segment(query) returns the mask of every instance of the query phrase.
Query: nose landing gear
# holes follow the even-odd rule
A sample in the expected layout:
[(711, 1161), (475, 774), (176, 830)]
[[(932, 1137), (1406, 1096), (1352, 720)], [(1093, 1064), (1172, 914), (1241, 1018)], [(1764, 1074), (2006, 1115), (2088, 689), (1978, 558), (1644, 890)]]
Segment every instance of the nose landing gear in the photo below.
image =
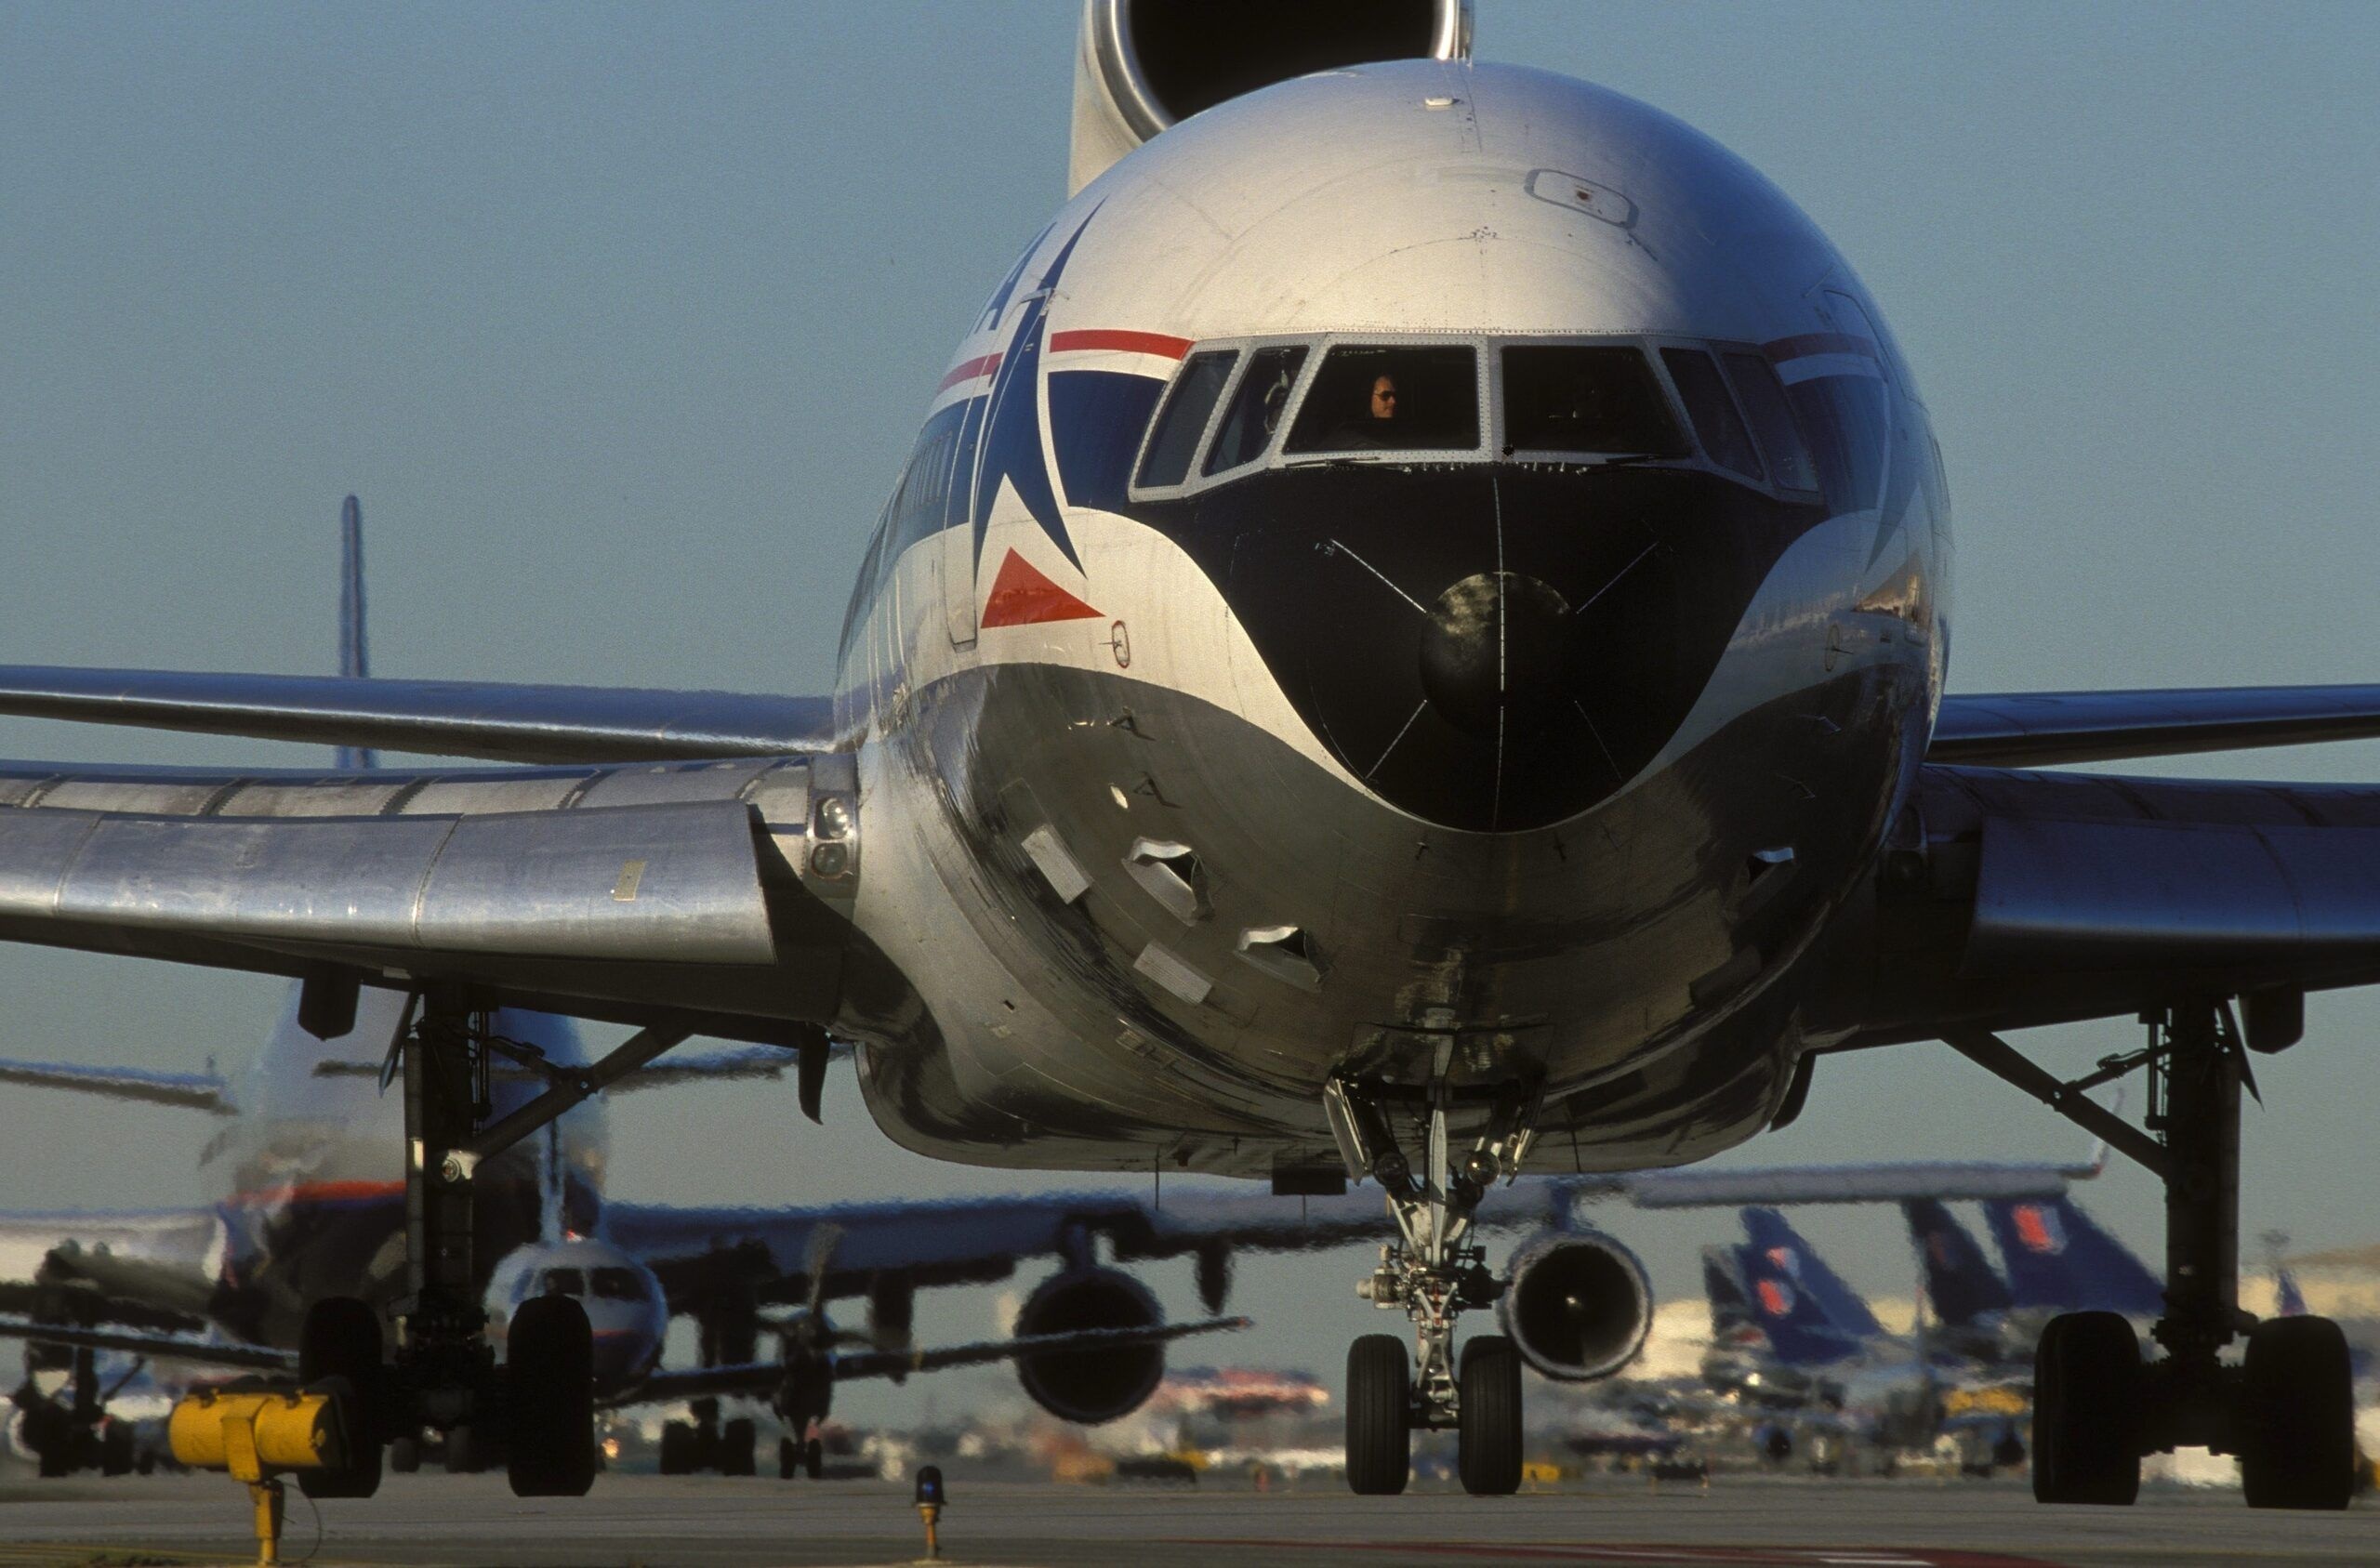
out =
[[(1358, 1294), (1382, 1309), (1402, 1309), (1415, 1326), (1415, 1348), (1410, 1356), (1395, 1335), (1366, 1335), (1353, 1342), (1347, 1364), (1346, 1471), (1350, 1489), (1364, 1496), (1401, 1494), (1409, 1481), (1411, 1430), (1453, 1429), (1457, 1433), (1461, 1481), (1473, 1495), (1508, 1495), (1517, 1490), (1521, 1475), (1523, 1408), (1519, 1356), (1509, 1339), (1493, 1336), (1474, 1337), (1454, 1357), (1454, 1320), (1463, 1311), (1492, 1306), (1506, 1287), (1486, 1268), (1484, 1249), (1466, 1241), (1475, 1208), (1488, 1185), (1518, 1173), (1528, 1141), (1527, 1096), (1501, 1095), (1487, 1131), (1458, 1163), (1452, 1156), (1448, 1123), (1451, 1096), (1443, 1073), (1425, 1097), (1341, 1077), (1326, 1092), (1326, 1110), (1351, 1178), (1374, 1177), (1384, 1188), (1401, 1239), (1382, 1248), (1380, 1267), (1357, 1285)], [(1419, 1178), (1396, 1139), (1391, 1108), (1399, 1100), (1424, 1100), (1423, 1170)]]
[[(2166, 1357), (2145, 1364), (2132, 1324), (2113, 1312), (2066, 1313), (2051, 1321), (2036, 1348), (2034, 1491), (2039, 1502), (2128, 1504), (2136, 1500), (2142, 1456), (2188, 1445), (2238, 1456), (2249, 1506), (2305, 1509), (2344, 1509), (2353, 1495), (2355, 1462), (2352, 1376), (2347, 1344), (2334, 1322), (2308, 1316), (2259, 1322), (2238, 1306), (2239, 1119), (2242, 1088), (2254, 1092), (2243, 1039), (2228, 1002), (2196, 999), (2148, 1016), (2151, 1037), (2145, 1050), (2105, 1060), (2095, 1074), (2063, 1084), (1988, 1032), (1961, 1032), (1948, 1038), (1954, 1048), (2088, 1128), (2161, 1177), (2166, 1185), (2167, 1308), (2151, 1331)], [(2082, 1096), (2138, 1066), (2149, 1075), (2149, 1132), (2134, 1128)], [(2236, 1365), (2219, 1360), (2223, 1348), (2244, 1336), (2245, 1357)]]

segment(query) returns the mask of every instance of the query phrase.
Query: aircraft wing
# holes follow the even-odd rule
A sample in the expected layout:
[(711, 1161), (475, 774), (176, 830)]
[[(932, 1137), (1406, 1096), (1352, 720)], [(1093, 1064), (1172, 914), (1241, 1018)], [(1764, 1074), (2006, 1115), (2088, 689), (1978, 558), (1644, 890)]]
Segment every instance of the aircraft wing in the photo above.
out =
[(152, 1334), (58, 1324), (16, 1317), (0, 1317), (0, 1337), (129, 1353), (221, 1367), (231, 1370), (294, 1373), (298, 1366), (297, 1353), (239, 1342), (211, 1339), (198, 1336)]
[[(697, 1082), (775, 1079), (796, 1064), (798, 1057), (786, 1047), (760, 1045), (694, 1050), (681, 1047), (606, 1085), (602, 1091), (608, 1098), (638, 1090)], [(377, 1061), (331, 1059), (315, 1063), (314, 1076), (337, 1078), (378, 1078), (384, 1064)], [(497, 1062), (489, 1069), (498, 1077), (528, 1081), (540, 1076), (528, 1068), (512, 1062)], [(839, 1043), (832, 1048), (835, 1055), (849, 1055), (849, 1046)], [(5, 1080), (7, 1063), (0, 1063), (0, 1080)]]
[(2102, 761), (2380, 736), (2380, 684), (1946, 695), (1943, 699), (1927, 756), (1931, 762), (2017, 767)]
[(0, 713), (353, 747), (367, 746), (496, 761), (575, 763), (769, 757), (831, 749), (833, 722), (830, 699), (709, 692), (357, 678), (16, 665), (0, 667)]
[(1877, 880), (1871, 933), (1848, 961), (1864, 971), (1844, 976), (1844, 1048), (1946, 1036), (1963, 1031), (2021, 1028), (2158, 1008), (2178, 993), (2242, 996), (2380, 982), (2380, 786), (2181, 780), (1925, 766), (1920, 773), (1915, 806), (1920, 833), (1888, 853)]
[(1623, 1196), (1635, 1207), (1648, 1209), (1893, 1203), (1929, 1198), (1947, 1202), (2061, 1197), (2070, 1179), (2097, 1175), (2097, 1166), (1983, 1162), (1905, 1162), (1875, 1164), (1738, 1169), (1689, 1166), (1644, 1172), (1610, 1179), (1565, 1179), (1569, 1189), (1584, 1201), (1605, 1194)]
[[(836, 1381), (907, 1376), (964, 1365), (983, 1364), (1031, 1355), (1079, 1353), (1168, 1342), (1183, 1337), (1248, 1328), (1252, 1322), (1242, 1316), (1144, 1327), (1091, 1329), (1022, 1336), (935, 1348), (835, 1353), (830, 1364)], [(613, 1407), (729, 1395), (763, 1396), (782, 1384), (787, 1369), (781, 1362), (752, 1362), (653, 1374), (631, 1394), (614, 1403)]]
[(0, 1082), (67, 1090), (119, 1100), (140, 1101), (204, 1111), (222, 1117), (235, 1113), (225, 1081), (218, 1074), (180, 1073), (116, 1066), (89, 1066), (0, 1059)]
[(0, 1311), (55, 1316), (68, 1298), (77, 1303), (76, 1314), (152, 1328), (177, 1328), (204, 1321), (216, 1283), (210, 1260), (220, 1236), (219, 1219), (210, 1208), (0, 1213)]
[(298, 976), (337, 968), (379, 985), (465, 985), (486, 1005), (506, 1004), (760, 1041), (779, 1038), (787, 1021), (825, 1021), (840, 991), (848, 884), (815, 876), (806, 851), (813, 785), (851, 789), (846, 758), (774, 758), (623, 767), (252, 774), (172, 770), (86, 770), (0, 763), (0, 938)]

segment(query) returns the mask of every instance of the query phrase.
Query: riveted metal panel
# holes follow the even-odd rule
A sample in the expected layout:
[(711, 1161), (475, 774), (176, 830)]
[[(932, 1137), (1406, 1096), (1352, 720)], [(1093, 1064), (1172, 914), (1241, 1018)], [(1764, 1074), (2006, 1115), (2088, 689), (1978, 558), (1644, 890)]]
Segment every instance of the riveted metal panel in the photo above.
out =
[(462, 819), (422, 889), (416, 936), (421, 946), (569, 957), (707, 964), (768, 964), (776, 956), (757, 865), (753, 812), (740, 801)]
[(336, 941), (384, 948), (414, 947), (414, 915), (423, 880), (454, 826), (454, 820), (327, 819), (297, 824), (272, 820), (111, 816), (100, 818), (59, 891), (56, 918), (126, 929), (174, 929), (253, 940)]

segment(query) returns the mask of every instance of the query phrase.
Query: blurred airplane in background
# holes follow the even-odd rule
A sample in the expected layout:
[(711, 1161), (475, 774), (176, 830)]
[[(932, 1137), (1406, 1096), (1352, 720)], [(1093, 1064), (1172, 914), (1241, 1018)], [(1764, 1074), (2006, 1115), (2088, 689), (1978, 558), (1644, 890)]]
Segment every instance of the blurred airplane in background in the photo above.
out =
[[(488, 1021), (506, 1048), (479, 1083), (459, 1087), (503, 1118), (561, 1076), (594, 1089), (531, 1140), (491, 1154), (476, 1169), (470, 1214), (490, 1338), (501, 1350), (513, 1318), (541, 1298), (576, 1301), (591, 1324), (590, 1399), (598, 1408), (697, 1399), (697, 1418), (665, 1430), (666, 1467), (754, 1471), (755, 1422), (717, 1419), (720, 1395), (760, 1401), (783, 1421), (779, 1472), (814, 1472), (834, 1383), (1012, 1359), (1036, 1401), (1069, 1420), (1104, 1421), (1137, 1406), (1157, 1384), (1166, 1339), (1245, 1324), (1232, 1318), (1168, 1326), (1147, 1289), (1092, 1256), (1099, 1235), (1128, 1232), (1154, 1256), (1170, 1256), (1130, 1199), (1080, 1197), (814, 1208), (678, 1208), (604, 1202), (607, 1096), (687, 1082), (775, 1078), (797, 1068), (802, 1109), (815, 1119), (826, 1051), (799, 1053), (766, 1045), (668, 1052), (599, 1084), (575, 1026), (566, 1018), (507, 1008)], [(0, 1060), (0, 1082), (178, 1108), (222, 1120), (198, 1161), (205, 1203), (139, 1212), (0, 1214), (1, 1331), (29, 1344), (9, 1440), (50, 1476), (86, 1468), (120, 1472), (137, 1460), (123, 1403), (136, 1385), (180, 1386), (228, 1370), (323, 1375), (338, 1348), (309, 1337), (309, 1307), (329, 1286), (391, 1315), (404, 1289), (404, 1183), (387, 1175), (405, 1126), (388, 1067), (414, 1011), (401, 993), (365, 990), (337, 1021), (309, 1018), (303, 986), (293, 985), (277, 1024), (241, 1076)], [(911, 1297), (917, 1288), (1000, 1278), (1035, 1255), (1063, 1263), (1028, 1300), (1014, 1337), (925, 1350), (910, 1343)], [(341, 508), (340, 674), (369, 676), (361, 509), (351, 494)], [(439, 1438), (448, 1468), (462, 1471), (510, 1457), (505, 1436), (457, 1424)], [(658, 1365), (670, 1316), (696, 1319), (704, 1365), (676, 1372)], [(866, 1333), (838, 1331), (826, 1303), (858, 1295), (868, 1300)], [(394, 1468), (419, 1466), (421, 1433), (385, 1433)], [(349, 1495), (356, 1482), (310, 1471), (300, 1479), (315, 1496)], [(368, 774), (376, 754), (342, 746), (340, 766)], [(1249, 1235), (1228, 1226), (1201, 1257)], [(774, 1358), (755, 1353), (763, 1330), (779, 1341)]]

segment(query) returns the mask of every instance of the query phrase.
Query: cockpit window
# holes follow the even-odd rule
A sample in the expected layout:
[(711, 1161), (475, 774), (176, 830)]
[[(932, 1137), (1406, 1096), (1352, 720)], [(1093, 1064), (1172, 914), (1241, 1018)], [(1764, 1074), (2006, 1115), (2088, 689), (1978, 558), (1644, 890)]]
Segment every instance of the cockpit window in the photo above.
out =
[(1750, 422), (1755, 441), (1778, 488), (1810, 492), (1818, 489), (1816, 475), (1776, 372), (1762, 353), (1739, 350), (1723, 355), (1726, 370)]
[(1303, 344), (1259, 349), (1252, 353), (1201, 471), (1209, 476), (1237, 468), (1260, 458), (1270, 446), (1308, 350)]
[(1629, 346), (1514, 345), (1503, 349), (1505, 441), (1508, 450), (1680, 458), (1692, 451), (1643, 351)]
[(1469, 346), (1342, 346), (1331, 348), (1305, 397), (1284, 451), (1295, 455), (1346, 451), (1471, 451), (1480, 444), (1475, 350)]
[(591, 1280), (593, 1295), (600, 1299), (628, 1301), (639, 1299), (641, 1295), (635, 1273), (628, 1268), (613, 1266), (593, 1269)]
[(1237, 350), (1212, 350), (1191, 355), (1178, 375), (1160, 412), (1137, 481), (1142, 487), (1157, 488), (1180, 485), (1187, 476), (1200, 440), (1238, 354)]
[(552, 1296), (583, 1297), (586, 1293), (586, 1282), (582, 1271), (576, 1268), (552, 1268), (545, 1271), (542, 1283), (542, 1295)]
[(1686, 407), (1687, 415), (1710, 457), (1721, 467), (1757, 481), (1764, 477), (1762, 461), (1711, 354), (1701, 349), (1662, 349), (1662, 359)]

